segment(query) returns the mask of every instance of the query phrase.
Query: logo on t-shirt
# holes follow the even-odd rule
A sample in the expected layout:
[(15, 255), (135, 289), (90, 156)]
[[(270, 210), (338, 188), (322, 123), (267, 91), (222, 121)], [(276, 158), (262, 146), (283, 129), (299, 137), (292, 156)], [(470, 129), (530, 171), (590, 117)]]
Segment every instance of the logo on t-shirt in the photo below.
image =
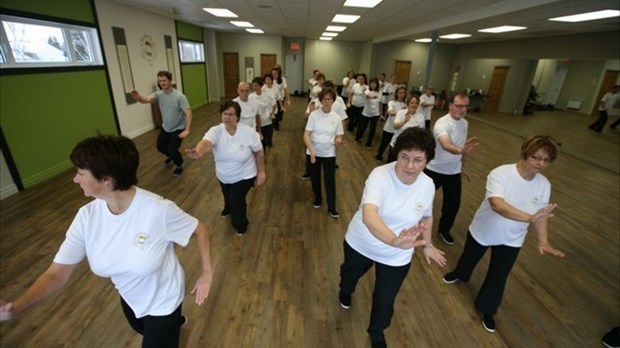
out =
[(423, 207), (423, 206), (422, 202), (417, 202), (415, 206), (415, 208), (418, 212), (422, 211)]
[(540, 198), (538, 196), (534, 196), (532, 199), (532, 204), (535, 206), (539, 206), (540, 202)]
[(142, 232), (135, 235), (133, 245), (139, 249), (144, 250), (148, 245), (150, 243), (149, 236), (147, 233)]

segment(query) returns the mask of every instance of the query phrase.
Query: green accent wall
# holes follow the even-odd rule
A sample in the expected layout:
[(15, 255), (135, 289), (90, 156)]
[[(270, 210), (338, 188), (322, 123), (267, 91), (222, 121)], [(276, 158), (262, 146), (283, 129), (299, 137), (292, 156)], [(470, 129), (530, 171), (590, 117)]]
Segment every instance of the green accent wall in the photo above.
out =
[(117, 134), (116, 123), (105, 72), (101, 70), (47, 73), (20, 75), (5, 75), (0, 77), (0, 124), (6, 136), (7, 142), (24, 185), (27, 188), (72, 167), (69, 157), (70, 152), (81, 139), (98, 134)]
[(208, 95), (206, 83), (206, 64), (181, 64), (181, 71), (183, 79), (183, 92), (187, 97), (192, 109), (195, 109), (208, 103)]
[(90, 0), (11, 0), (1, 0), (0, 7), (2, 8), (14, 10), (67, 19), (89, 23), (95, 23)]
[(177, 35), (180, 40), (187, 40), (194, 41), (203, 42), (203, 32), (202, 28), (194, 25), (178, 21), (175, 21), (176, 25)]

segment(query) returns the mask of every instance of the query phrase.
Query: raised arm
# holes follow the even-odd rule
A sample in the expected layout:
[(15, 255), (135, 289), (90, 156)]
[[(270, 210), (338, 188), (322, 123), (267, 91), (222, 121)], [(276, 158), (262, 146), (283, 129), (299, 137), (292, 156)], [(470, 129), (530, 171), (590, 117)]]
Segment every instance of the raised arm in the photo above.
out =
[(478, 146), (477, 137), (472, 137), (466, 141), (463, 147), (459, 147), (452, 143), (450, 138), (447, 134), (443, 134), (438, 137), (438, 141), (445, 150), (453, 154), (458, 155), (464, 155), (474, 150)]
[(17, 315), (23, 312), (34, 305), (50, 297), (63, 288), (76, 268), (77, 264), (69, 265), (61, 264), (53, 262), (45, 272), (20, 296), (13, 302), (6, 303), (0, 299), (0, 321), (11, 320)]
[(410, 249), (419, 246), (424, 245), (425, 241), (417, 239), (422, 234), (425, 227), (420, 225), (420, 224), (403, 230), (398, 236), (388, 227), (378, 213), (378, 208), (376, 205), (367, 203), (363, 205), (362, 212), (362, 216), (363, 222), (373, 235), (382, 242), (396, 248), (405, 249)]
[(195, 160), (200, 159), (204, 154), (209, 152), (213, 150), (213, 145), (209, 140), (203, 139), (198, 142), (194, 148), (186, 149), (185, 151), (188, 156), (189, 157)]
[(148, 103), (152, 103), (155, 102), (155, 99), (153, 95), (150, 95), (146, 97), (144, 97), (136, 90), (132, 90), (130, 93), (133, 98), (137, 101), (144, 104)]
[(203, 271), (191, 292), (193, 294), (195, 294), (195, 300), (196, 304), (201, 305), (208, 296), (212, 283), (213, 275), (213, 271), (208, 230), (205, 224), (201, 222), (199, 222), (194, 234), (196, 238), (200, 256), (202, 269)]

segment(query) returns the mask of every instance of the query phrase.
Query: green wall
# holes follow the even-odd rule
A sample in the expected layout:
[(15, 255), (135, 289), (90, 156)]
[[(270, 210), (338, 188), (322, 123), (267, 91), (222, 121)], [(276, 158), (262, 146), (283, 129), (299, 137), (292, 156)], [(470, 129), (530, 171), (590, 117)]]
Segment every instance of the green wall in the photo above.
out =
[[(81, 140), (97, 133), (118, 134), (114, 108), (105, 68), (102, 66), (91, 69), (67, 69), (63, 68), (3, 70), (0, 76), (0, 123), (19, 175), (26, 189), (72, 167), (68, 157), (73, 147)], [(65, 0), (43, 1), (21, 0), (3, 0), (0, 4), (0, 13), (7, 13), (9, 9), (30, 13), (35, 17), (42, 15), (90, 23), (95, 22), (90, 0)]]
[(190, 24), (184, 22), (176, 21), (176, 25), (177, 35), (179, 39), (183, 39), (191, 41), (203, 42), (203, 28)]
[[(199, 107), (208, 103), (207, 77), (206, 62), (204, 63), (181, 63), (181, 71), (183, 87), (183, 92), (187, 97), (192, 109)], [(191, 24), (175, 21), (178, 40), (185, 40), (204, 43), (203, 32), (202, 28)], [(205, 60), (208, 59), (205, 51)]]

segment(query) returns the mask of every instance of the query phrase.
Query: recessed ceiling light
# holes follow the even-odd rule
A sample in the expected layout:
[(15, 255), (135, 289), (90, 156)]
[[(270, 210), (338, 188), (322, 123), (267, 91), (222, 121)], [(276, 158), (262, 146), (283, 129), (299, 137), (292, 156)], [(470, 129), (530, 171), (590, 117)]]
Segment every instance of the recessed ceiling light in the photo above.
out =
[(349, 7), (358, 7), (369, 8), (373, 8), (383, 0), (346, 0), (344, 4), (344, 6)]
[(361, 17), (358, 15), (348, 15), (338, 14), (333, 17), (332, 22), (341, 23), (353, 23), (359, 19)]
[(249, 28), (245, 30), (249, 32), (251, 33), (258, 34), (263, 34), (264, 32), (263, 30), (255, 28)]
[(491, 28), (481, 29), (477, 31), (479, 32), (492, 33), (500, 33), (514, 31), (523, 30), (528, 28), (521, 26), (512, 26), (507, 25), (503, 26), (500, 26)]
[(440, 36), (440, 38), (449, 39), (458, 39), (470, 37), (472, 36), (469, 34), (452, 33), (454, 34), (444, 35)]
[(415, 42), (426, 43), (432, 42), (432, 39), (428, 38), (422, 38), (420, 39), (416, 39)]
[(251, 22), (243, 21), (230, 21), (230, 23), (236, 26), (246, 28), (251, 28), (255, 26), (250, 23)]
[(616, 10), (602, 10), (600, 11), (590, 12), (566, 16), (551, 18), (549, 18), (550, 21), (571, 22), (579, 22), (586, 21), (595, 20), (620, 16), (620, 11)]
[(213, 15), (218, 17), (229, 18), (237, 18), (238, 16), (234, 13), (231, 11), (227, 9), (213, 8), (203, 8), (203, 10)]
[(327, 26), (326, 31), (339, 32), (341, 32), (345, 30), (346, 28), (346, 26)]
[(327, 32), (323, 32), (322, 35), (324, 37), (336, 37), (338, 34), (339, 33)]
[(323, 37), (323, 36), (318, 39), (320, 40), (326, 41), (330, 41), (334, 38), (330, 37)]

